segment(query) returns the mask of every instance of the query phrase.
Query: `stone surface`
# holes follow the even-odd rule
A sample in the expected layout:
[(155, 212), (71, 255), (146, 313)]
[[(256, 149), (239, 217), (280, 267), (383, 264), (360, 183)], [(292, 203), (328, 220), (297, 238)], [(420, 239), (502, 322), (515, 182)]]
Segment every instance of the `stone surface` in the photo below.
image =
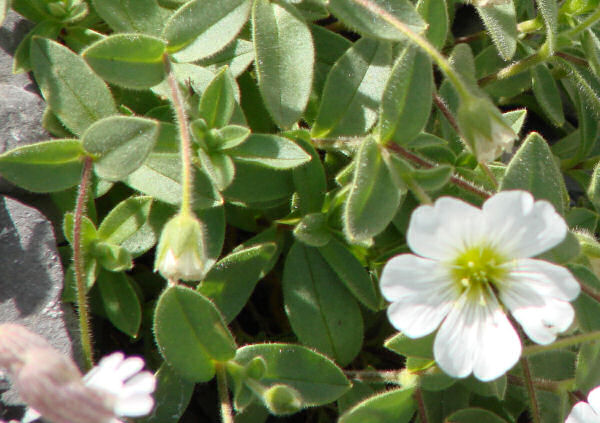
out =
[[(74, 352), (67, 322), (74, 322), (72, 309), (61, 306), (60, 298), (63, 285), (63, 270), (56, 247), (53, 230), (49, 221), (37, 210), (5, 196), (0, 196), (0, 270), (0, 322), (12, 322), (22, 324), (49, 340), (51, 344), (64, 353), (72, 356)], [(16, 393), (10, 389), (2, 394), (2, 402), (6, 405), (18, 405), (20, 402)], [(0, 382), (0, 388), (7, 388), (7, 381)]]
[[(12, 74), (13, 55), (20, 41), (29, 31), (33, 25), (28, 21), (13, 12), (9, 12), (3, 25), (0, 29), (0, 153), (22, 145), (29, 144), (50, 138), (48, 133), (42, 127), (41, 122), (45, 104), (29, 74)], [(13, 193), (17, 191), (14, 186), (0, 177), (0, 193)]]

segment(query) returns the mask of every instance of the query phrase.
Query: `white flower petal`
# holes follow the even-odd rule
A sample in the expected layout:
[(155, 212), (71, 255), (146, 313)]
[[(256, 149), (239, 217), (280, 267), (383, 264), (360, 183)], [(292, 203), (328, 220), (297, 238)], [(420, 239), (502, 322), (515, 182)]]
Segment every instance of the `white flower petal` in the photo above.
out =
[(156, 385), (156, 380), (152, 373), (145, 371), (137, 374), (127, 381), (122, 391), (122, 396), (128, 396), (136, 394), (150, 394), (155, 391)]
[(394, 303), (388, 309), (388, 317), (393, 326), (411, 338), (416, 338), (424, 336), (434, 331), (449, 311), (453, 303), (458, 296), (458, 292), (454, 287), (445, 268), (438, 262), (408, 254), (404, 254), (392, 258), (384, 268), (380, 280), (381, 290), (384, 297)]
[(570, 303), (564, 301), (553, 299), (546, 299), (546, 306), (538, 307), (520, 307), (512, 310), (512, 314), (517, 322), (522, 326), (524, 331), (530, 339), (539, 344), (547, 345), (555, 341), (558, 334), (567, 330), (573, 321), (574, 317), (574, 311)]
[(494, 297), (490, 292), (485, 304), (463, 295), (453, 308), (437, 333), (434, 344), (434, 356), (441, 369), (453, 377), (462, 378), (473, 372), (476, 377), (483, 381), (489, 381), (498, 378), (511, 368), (519, 359), (521, 352), (521, 343), (519, 337)]
[(505, 251), (512, 257), (516, 258), (533, 257), (554, 247), (564, 240), (568, 229), (564, 220), (549, 202), (543, 200), (535, 201), (530, 193), (523, 191), (503, 191), (489, 198), (484, 204), (482, 208), (489, 239), (494, 242), (495, 246)]
[(598, 386), (590, 391), (587, 398), (588, 400), (589, 405), (593, 408), (596, 413), (596, 414), (600, 415), (600, 386)]
[(461, 200), (448, 197), (443, 197), (436, 200), (433, 206), (420, 206), (412, 213), (407, 234), (407, 242), (412, 251), (423, 257), (439, 260), (446, 260), (455, 258), (457, 251), (463, 250), (465, 245), (471, 245), (480, 241), (483, 235), (481, 221), (482, 214), (481, 210)]
[(578, 402), (573, 408), (564, 423), (600, 423), (600, 415), (596, 414), (590, 405), (584, 402)]
[(154, 406), (154, 399), (149, 395), (145, 395), (141, 394), (124, 398), (118, 400), (115, 406), (115, 413), (120, 416), (137, 417), (146, 415), (151, 412)]
[[(529, 259), (520, 259), (510, 263), (511, 269), (507, 278), (510, 282), (506, 285), (505, 289), (510, 290), (526, 287), (544, 297), (551, 297), (566, 301), (574, 300), (580, 294), (580, 286), (578, 282), (566, 268), (543, 260)], [(525, 293), (520, 296), (527, 296), (530, 294)], [(505, 287), (501, 286), (501, 292)]]
[(124, 382), (131, 377), (140, 371), (144, 366), (144, 360), (139, 357), (129, 357), (124, 360), (115, 372), (115, 377)]
[(25, 414), (20, 422), (25, 423), (31, 423), (41, 418), (41, 414), (34, 409), (29, 407), (28, 409), (27, 407)]

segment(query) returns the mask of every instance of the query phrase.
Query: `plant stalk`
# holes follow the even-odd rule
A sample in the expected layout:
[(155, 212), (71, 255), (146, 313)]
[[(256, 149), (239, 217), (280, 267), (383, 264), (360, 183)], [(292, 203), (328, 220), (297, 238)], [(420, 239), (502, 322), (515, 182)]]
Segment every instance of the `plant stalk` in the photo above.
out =
[(600, 330), (563, 338), (558, 340), (551, 344), (547, 345), (532, 345), (524, 347), (523, 350), (522, 356), (525, 357), (545, 352), (568, 347), (583, 343), (591, 342), (600, 340)]
[(232, 406), (229, 392), (228, 388), (226, 368), (224, 363), (216, 363), (216, 370), (217, 386), (219, 398), (221, 414), (221, 419), (222, 423), (234, 423), (233, 410)]
[(89, 314), (86, 291), (85, 274), (82, 239), (82, 220), (85, 213), (88, 190), (91, 178), (91, 174), (93, 162), (91, 157), (86, 156), (83, 163), (83, 169), (81, 181), (78, 192), (74, 217), (73, 238), (73, 256), (75, 276), (77, 292), (77, 306), (80, 334), (80, 338), (84, 359), (85, 370), (89, 370), (94, 364)]
[(522, 357), (521, 361), (521, 365), (522, 369), (526, 387), (530, 401), (532, 420), (533, 423), (541, 423), (539, 407), (536, 396), (535, 388), (533, 382), (532, 376), (530, 370), (528, 361), (526, 357)]

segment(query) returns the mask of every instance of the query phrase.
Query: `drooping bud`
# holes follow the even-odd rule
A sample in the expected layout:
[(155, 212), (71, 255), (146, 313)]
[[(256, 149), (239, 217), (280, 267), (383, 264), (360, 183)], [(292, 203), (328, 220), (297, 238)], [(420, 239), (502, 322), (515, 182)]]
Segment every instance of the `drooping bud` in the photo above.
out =
[(263, 394), (263, 401), (271, 413), (275, 415), (286, 415), (295, 413), (301, 409), (302, 405), (301, 395), (297, 390), (289, 386), (281, 384), (277, 384), (268, 388)]
[(159, 271), (166, 279), (175, 280), (199, 281), (203, 278), (209, 266), (205, 249), (203, 228), (198, 219), (190, 213), (179, 213), (164, 226), (157, 249), (155, 264), (155, 271)]
[(517, 135), (506, 121), (500, 112), (491, 101), (484, 97), (480, 97), (473, 95), (462, 97), (457, 114), (457, 122), (467, 145), (479, 162), (487, 163), (494, 160), (504, 151), (510, 151), (517, 136)]

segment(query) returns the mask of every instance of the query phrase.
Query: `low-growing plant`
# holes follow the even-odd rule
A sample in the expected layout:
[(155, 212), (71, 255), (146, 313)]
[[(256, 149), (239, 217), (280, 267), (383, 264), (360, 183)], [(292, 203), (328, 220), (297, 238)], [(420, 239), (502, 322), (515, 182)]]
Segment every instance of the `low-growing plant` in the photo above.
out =
[(77, 308), (86, 371), (98, 356), (118, 349), (143, 355), (157, 377), (154, 410), (140, 422), (177, 423), (187, 410), (224, 423), (260, 423), (291, 414), (290, 421), (357, 423), (448, 422), (582, 422), (599, 412), (593, 388), (600, 384), (600, 245), (596, 240), (600, 207), (600, 2), (589, 0), (389, 0), (0, 0), (0, 22), (10, 8), (36, 24), (15, 52), (13, 72), (32, 72), (47, 105), (42, 124), (54, 138), (0, 154), (0, 176), (34, 193), (48, 193), (63, 213), (65, 284), (63, 299)]

